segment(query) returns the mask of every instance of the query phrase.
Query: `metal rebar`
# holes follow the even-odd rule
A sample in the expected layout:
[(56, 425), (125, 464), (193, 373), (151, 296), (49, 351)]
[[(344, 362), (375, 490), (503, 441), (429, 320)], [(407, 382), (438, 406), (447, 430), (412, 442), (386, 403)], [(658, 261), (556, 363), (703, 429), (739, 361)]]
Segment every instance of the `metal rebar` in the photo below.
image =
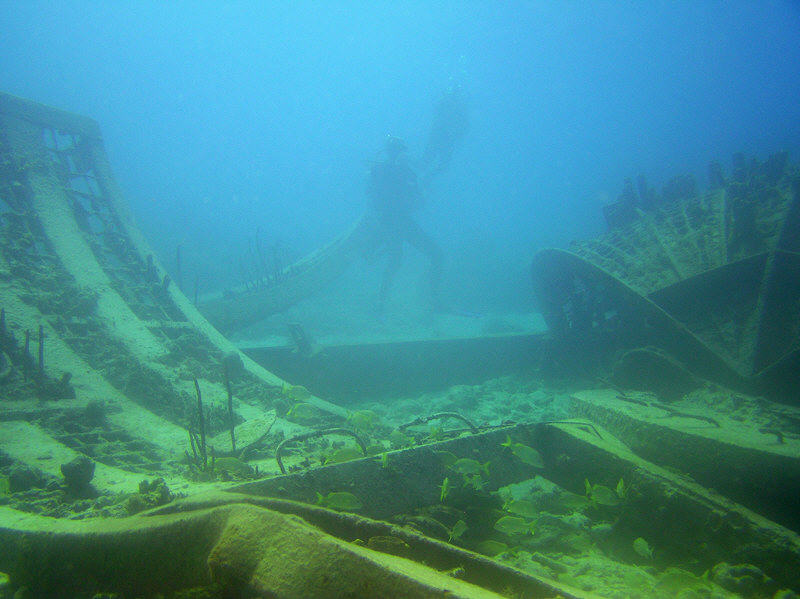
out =
[(287, 474), (282, 461), (282, 451), (285, 445), (295, 442), (301, 442), (313, 438), (336, 434), (354, 437), (365, 457), (367, 453), (366, 445), (357, 434), (350, 430), (342, 428), (333, 428), (327, 429), (317, 430), (287, 438), (280, 443), (276, 449), (276, 460), (282, 474)]

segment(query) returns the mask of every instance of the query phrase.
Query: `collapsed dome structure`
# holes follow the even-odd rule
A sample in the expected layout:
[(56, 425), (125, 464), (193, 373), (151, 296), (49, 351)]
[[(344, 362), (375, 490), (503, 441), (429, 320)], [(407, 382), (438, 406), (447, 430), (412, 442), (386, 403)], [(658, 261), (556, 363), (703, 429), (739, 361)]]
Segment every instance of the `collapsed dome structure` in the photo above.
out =
[(725, 182), (717, 164), (710, 169), (715, 187), (705, 194), (694, 193), (694, 184), (678, 186), (679, 194), (665, 192), (660, 200), (642, 184), (637, 197), (630, 184), (619, 201), (605, 212), (612, 230), (599, 238), (573, 243), (569, 250), (543, 250), (533, 258), (532, 274), (541, 309), (552, 333), (565, 337), (598, 339), (605, 352), (612, 346), (620, 352), (646, 347), (660, 351), (700, 376), (774, 397), (786, 402), (795, 402), (800, 373), (800, 173), (789, 165), (787, 153), (779, 153), (762, 163), (754, 159), (749, 165), (742, 156), (736, 155), (733, 175)]

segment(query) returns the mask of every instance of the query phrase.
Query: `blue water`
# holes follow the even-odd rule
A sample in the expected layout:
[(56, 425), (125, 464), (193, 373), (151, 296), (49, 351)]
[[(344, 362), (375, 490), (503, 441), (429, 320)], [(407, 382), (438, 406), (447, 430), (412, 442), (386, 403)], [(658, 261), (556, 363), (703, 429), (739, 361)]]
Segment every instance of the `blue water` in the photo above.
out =
[(694, 173), (702, 190), (708, 161), (716, 158), (729, 168), (733, 151), (760, 157), (785, 149), (800, 155), (800, 3), (796, 2), (375, 2), (16, 2), (0, 0), (0, 90), (96, 118), (102, 128), (112, 165), (137, 222), (167, 267), (174, 270), (175, 246), (181, 245), (185, 280), (199, 274), (204, 290), (242, 282), (236, 264), (258, 228), (261, 241), (281, 243), (288, 255), (299, 256), (321, 245), (356, 219), (364, 208), (365, 162), (375, 157), (387, 133), (405, 138), (413, 155), (421, 155), (437, 98), (454, 81), (466, 89), (471, 125), (448, 170), (435, 181), (419, 221), (443, 246), (453, 285), (467, 293), (495, 295), (501, 303), (527, 294), (525, 268), (536, 249), (603, 233), (602, 205), (615, 199), (625, 179), (643, 173), (657, 189), (675, 174)]

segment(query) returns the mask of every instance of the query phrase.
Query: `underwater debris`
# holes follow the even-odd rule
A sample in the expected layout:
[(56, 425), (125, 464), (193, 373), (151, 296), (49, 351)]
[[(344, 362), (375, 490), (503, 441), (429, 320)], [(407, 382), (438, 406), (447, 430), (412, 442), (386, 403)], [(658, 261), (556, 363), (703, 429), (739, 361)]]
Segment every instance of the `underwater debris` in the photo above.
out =
[(633, 348), (626, 352), (613, 364), (611, 376), (614, 382), (624, 385), (627, 389), (634, 389), (654, 395), (658, 399), (669, 403), (680, 400), (688, 394), (703, 386), (703, 381), (694, 375), (684, 362), (663, 349), (655, 346)]
[(324, 460), (324, 465), (343, 463), (348, 461), (361, 458), (369, 454), (359, 450), (358, 448), (350, 446), (351, 447), (343, 447), (336, 450)]
[(163, 478), (156, 478), (152, 482), (146, 479), (139, 482), (138, 488), (138, 492), (129, 496), (125, 501), (125, 508), (128, 515), (133, 515), (144, 510), (170, 503), (175, 497), (167, 485)]
[(710, 572), (706, 572), (704, 579), (710, 576), (713, 582), (730, 591), (746, 597), (771, 597), (779, 588), (778, 583), (755, 565), (747, 563), (733, 564), (722, 562), (715, 565)]
[(257, 468), (254, 468), (245, 462), (235, 457), (220, 457), (215, 459), (215, 471), (220, 473), (227, 478), (238, 479), (248, 479), (254, 477), (258, 473)]
[(337, 510), (350, 511), (354, 511), (363, 507), (361, 500), (353, 494), (348, 492), (331, 492), (324, 496), (317, 491), (316, 496), (317, 498), (315, 504), (324, 507)]
[(313, 396), (306, 387), (299, 385), (293, 385), (284, 382), (282, 389), (282, 393), (298, 402), (303, 402), (311, 398)]
[(412, 421), (401, 425), (397, 428), (401, 431), (413, 426), (417, 426), (426, 424), (432, 420), (445, 419), (450, 418), (459, 420), (465, 423), (470, 430), (474, 434), (479, 432), (479, 428), (466, 418), (460, 414), (453, 412), (441, 412), (432, 415), (419, 417)]
[(721, 428), (721, 424), (712, 417), (684, 412), (675, 409), (669, 406), (659, 404), (659, 405), (654, 406), (667, 412), (669, 417), (677, 417), (694, 419), (711, 424), (717, 428)]
[(616, 395), (616, 399), (637, 405), (648, 407), (657, 407), (653, 405), (653, 401), (641, 399), (630, 396), (626, 393), (619, 393)]
[(259, 448), (269, 434), (276, 419), (276, 412), (274, 408), (261, 417), (247, 420), (237, 426), (240, 440), (243, 440), (244, 447), (240, 450), (236, 452), (231, 452), (232, 455), (222, 454), (223, 457), (238, 457), (239, 460), (246, 461), (248, 456)]
[[(760, 387), (795, 404), (797, 381), (797, 291), (794, 261), (787, 256), (796, 250), (798, 234), (797, 217), (797, 167), (786, 168), (786, 158), (770, 158), (767, 166), (754, 159), (751, 164), (742, 156), (734, 159), (734, 172), (743, 173), (725, 180), (714, 166), (712, 189), (708, 194), (681, 194), (653, 209), (638, 210), (627, 201), (633, 221), (596, 239), (573, 243), (568, 254), (558, 250), (546, 250), (536, 255), (532, 269), (536, 291), (543, 295), (544, 317), (551, 331), (579, 335), (590, 332), (607, 337), (597, 345), (601, 362), (630, 350), (637, 351), (636, 344), (618, 341), (620, 332), (633, 339), (647, 328), (647, 340), (668, 357), (692, 356), (691, 374), (718, 383)], [(668, 365), (654, 369), (653, 378), (661, 378), (675, 391), (676, 373)], [(645, 388), (658, 389), (660, 381)]]
[(423, 535), (444, 541), (446, 541), (450, 535), (450, 529), (444, 524), (435, 518), (427, 515), (399, 515), (392, 518), (393, 521), (403, 526), (411, 529)]
[(300, 323), (287, 323), (287, 327), (295, 346), (295, 350), (301, 355), (308, 358), (312, 357), (322, 349), (322, 348), (313, 343), (311, 339)]
[(778, 444), (785, 444), (785, 438), (791, 438), (796, 439), (800, 438), (800, 435), (797, 435), (786, 433), (779, 429), (774, 427), (762, 427), (757, 430), (763, 434), (772, 435), (776, 435), (776, 440)]
[(398, 537), (390, 535), (379, 535), (370, 537), (367, 542), (366, 546), (370, 549), (381, 552), (402, 557), (409, 557), (412, 548), (402, 539)]
[(313, 438), (322, 437), (329, 435), (341, 435), (353, 437), (357, 442), (363, 453), (363, 457), (367, 457), (367, 448), (365, 444), (359, 436), (351, 430), (342, 428), (333, 428), (329, 429), (317, 430), (293, 436), (283, 440), (277, 447), (275, 457), (280, 470), (282, 474), (287, 474), (282, 459), (282, 452), (287, 444), (305, 441)]
[(90, 483), (94, 476), (95, 466), (95, 462), (86, 456), (79, 456), (67, 463), (61, 464), (60, 469), (68, 489), (72, 492), (81, 495), (90, 493), (92, 490)]
[(642, 406), (659, 409), (668, 413), (664, 418), (673, 417), (677, 417), (694, 419), (711, 424), (718, 428), (722, 428), (718, 421), (711, 417), (703, 415), (693, 414), (681, 411), (657, 400), (649, 400), (633, 397), (626, 393), (616, 394), (616, 399)]
[(595, 434), (598, 438), (603, 439), (602, 435), (598, 431), (594, 424), (588, 421), (572, 420), (554, 420), (550, 421), (541, 422), (542, 425), (552, 425), (557, 424), (575, 426), (586, 432)]

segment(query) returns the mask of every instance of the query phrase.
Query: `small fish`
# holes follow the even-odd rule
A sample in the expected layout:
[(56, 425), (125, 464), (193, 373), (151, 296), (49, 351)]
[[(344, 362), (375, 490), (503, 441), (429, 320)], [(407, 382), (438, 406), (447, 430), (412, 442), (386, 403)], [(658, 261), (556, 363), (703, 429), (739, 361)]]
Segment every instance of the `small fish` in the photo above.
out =
[(465, 473), (463, 476), (464, 481), (462, 487), (470, 487), (477, 491), (481, 491), (487, 483), (480, 474), (476, 474), (470, 475)]
[(501, 553), (508, 552), (510, 548), (507, 544), (497, 541), (491, 540), (487, 540), (478, 544), (476, 548), (480, 553), (493, 557)]
[(537, 468), (544, 468), (545, 466), (543, 459), (540, 453), (533, 448), (523, 444), (517, 443), (512, 449), (512, 453), (524, 463)]
[(381, 468), (384, 469), (388, 469), (389, 467), (389, 456), (388, 452), (384, 452), (380, 457)]
[(362, 503), (354, 494), (347, 492), (332, 492), (324, 496), (317, 492), (316, 495), (317, 496), (316, 505), (333, 509), (351, 511), (361, 509)]
[(356, 459), (359, 459), (365, 457), (361, 450), (355, 447), (345, 447), (338, 449), (326, 459), (324, 465), (341, 463)]
[(413, 445), (413, 438), (399, 430), (394, 429), (390, 434), (389, 437), (390, 444), (393, 449), (399, 449)]
[(508, 500), (503, 507), (503, 510), (516, 515), (528, 518), (534, 518), (539, 515), (539, 511), (532, 502), (525, 500)]
[(633, 541), (633, 548), (636, 553), (642, 557), (649, 559), (653, 559), (653, 549), (643, 538), (639, 537)]
[(458, 457), (454, 454), (448, 451), (434, 451), (435, 454), (441, 458), (443, 464), (446, 468), (450, 468), (458, 461)]
[(308, 389), (300, 385), (294, 385), (284, 382), (282, 389), (283, 394), (286, 395), (299, 402), (307, 400), (312, 397), (312, 396)]
[(440, 494), (440, 502), (444, 502), (444, 501), (448, 495), (450, 489), (449, 478), (445, 477), (442, 483), (439, 487), (441, 491)]
[(573, 511), (584, 509), (591, 504), (590, 500), (585, 496), (569, 492), (564, 492), (559, 496), (557, 501), (559, 505), (563, 506)]
[(428, 438), (427, 436), (426, 441), (429, 442), (433, 442), (437, 441), (442, 440), (443, 436), (443, 430), (441, 427), (431, 426), (429, 430)]
[(291, 408), (287, 414), (287, 417), (292, 419), (301, 421), (312, 420), (321, 417), (321, 411), (315, 406), (309, 403), (301, 402), (302, 403), (297, 403)]
[(367, 455), (372, 456), (377, 456), (386, 452), (386, 448), (380, 443), (378, 443), (371, 445), (367, 446)]
[(357, 430), (367, 431), (373, 428), (380, 420), (379, 416), (372, 410), (359, 410), (348, 414), (347, 421)]
[(514, 442), (511, 439), (509, 434), (505, 442), (500, 445), (511, 450), (512, 454), (523, 462), (536, 468), (543, 468), (545, 467), (543, 459), (540, 453), (530, 446)]
[(620, 498), (613, 490), (606, 486), (597, 484), (591, 485), (586, 478), (585, 483), (587, 497), (588, 497), (594, 506), (600, 505), (611, 506), (615, 506), (620, 504)]
[(467, 526), (464, 520), (458, 520), (455, 524), (450, 532), (448, 543), (452, 542), (454, 539), (458, 539), (467, 529)]
[(615, 489), (616, 495), (622, 499), (626, 498), (627, 494), (627, 488), (622, 477), (620, 479)]
[(510, 536), (532, 534), (534, 534), (534, 523), (526, 521), (524, 518), (513, 516), (504, 516), (497, 521), (494, 526), (494, 529)]
[(481, 465), (477, 460), (466, 458), (462, 458), (455, 461), (449, 468), (455, 472), (467, 475), (471, 475), (480, 474), (481, 472), (485, 472), (486, 476), (489, 477), (489, 472), (488, 467), (490, 462), (487, 462)]
[(615, 506), (620, 504), (620, 499), (613, 490), (606, 486), (594, 484), (592, 488), (590, 497), (592, 501), (600, 505), (611, 506)]

